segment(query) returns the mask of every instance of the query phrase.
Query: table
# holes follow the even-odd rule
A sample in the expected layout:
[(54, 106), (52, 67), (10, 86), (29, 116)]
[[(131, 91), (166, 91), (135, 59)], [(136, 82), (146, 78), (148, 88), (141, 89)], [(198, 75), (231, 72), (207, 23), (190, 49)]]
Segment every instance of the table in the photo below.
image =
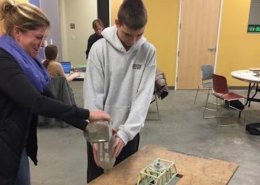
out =
[[(80, 76), (73, 79), (72, 81), (84, 81), (85, 73), (86, 72), (79, 72), (80, 74)], [(72, 74), (70, 73), (66, 73), (65, 75), (66, 77)]]
[(84, 81), (85, 73), (86, 72), (80, 72), (80, 76), (73, 79), (73, 81)]
[(199, 157), (171, 151), (165, 148), (153, 145), (146, 145), (136, 153), (120, 163), (108, 172), (100, 176), (89, 183), (89, 185), (135, 185), (137, 182), (137, 178), (140, 171), (150, 163), (159, 157), (160, 158), (172, 161), (174, 161), (178, 172), (182, 176), (177, 183), (177, 185), (224, 185), (228, 184), (228, 183), (238, 167), (237, 164), (215, 159), (210, 158), (203, 158)]
[(255, 97), (256, 95), (260, 90), (260, 89), (258, 86), (258, 85), (260, 82), (260, 69), (258, 68), (253, 68), (255, 69), (247, 70), (242, 70), (232, 71), (231, 74), (232, 77), (242, 81), (248, 82), (249, 83), (247, 95), (245, 106), (248, 104), (248, 106), (250, 106), (250, 102), (252, 101), (256, 102), (260, 102), (260, 98), (257, 98)]

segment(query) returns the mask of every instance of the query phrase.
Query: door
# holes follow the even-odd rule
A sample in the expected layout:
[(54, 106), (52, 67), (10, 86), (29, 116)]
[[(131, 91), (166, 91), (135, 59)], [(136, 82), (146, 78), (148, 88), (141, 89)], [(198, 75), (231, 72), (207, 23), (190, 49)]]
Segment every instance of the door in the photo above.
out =
[(176, 83), (176, 89), (196, 89), (200, 81), (201, 76), (200, 73), (200, 66), (203, 64), (211, 64), (215, 67), (215, 59), (217, 43), (220, 12), (221, 4), (221, 0), (180, 0), (181, 2), (179, 36), (178, 55)]

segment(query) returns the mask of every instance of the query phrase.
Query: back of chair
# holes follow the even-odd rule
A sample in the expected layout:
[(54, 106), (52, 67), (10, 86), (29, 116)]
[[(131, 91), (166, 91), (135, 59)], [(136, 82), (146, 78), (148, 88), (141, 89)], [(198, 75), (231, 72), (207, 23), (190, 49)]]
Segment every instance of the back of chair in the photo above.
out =
[(212, 74), (213, 84), (213, 91), (216, 93), (225, 94), (223, 93), (228, 93), (228, 87), (226, 78), (223, 76), (215, 74)]
[(213, 70), (213, 66), (211, 65), (203, 65), (201, 66), (202, 78), (202, 82), (204, 80), (208, 80), (212, 79)]
[(68, 105), (76, 105), (75, 99), (74, 96), (73, 91), (70, 86), (65, 77), (54, 77), (53, 79), (52, 77), (48, 85), (48, 89), (52, 92), (55, 97), (56, 98), (60, 100), (64, 103)]

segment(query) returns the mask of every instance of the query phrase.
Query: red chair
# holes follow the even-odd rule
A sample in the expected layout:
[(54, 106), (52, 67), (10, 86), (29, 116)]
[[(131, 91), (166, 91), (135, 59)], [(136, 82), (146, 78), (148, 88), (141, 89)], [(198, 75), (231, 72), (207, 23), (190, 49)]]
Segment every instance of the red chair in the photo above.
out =
[[(244, 99), (244, 97), (240, 95), (229, 91), (227, 81), (225, 77), (220, 75), (214, 74), (212, 76), (213, 87), (212, 90), (212, 94), (218, 99), (220, 99), (225, 102), (225, 104), (229, 107), (227, 108), (232, 108), (239, 111), (239, 119), (241, 115), (241, 113), (243, 109), (239, 109), (231, 105), (230, 102), (236, 100)], [(205, 117), (205, 112), (208, 104), (208, 100), (209, 98), (207, 97), (206, 105), (203, 114), (203, 118), (213, 118), (211, 117)], [(215, 117), (217, 116), (212, 116)]]

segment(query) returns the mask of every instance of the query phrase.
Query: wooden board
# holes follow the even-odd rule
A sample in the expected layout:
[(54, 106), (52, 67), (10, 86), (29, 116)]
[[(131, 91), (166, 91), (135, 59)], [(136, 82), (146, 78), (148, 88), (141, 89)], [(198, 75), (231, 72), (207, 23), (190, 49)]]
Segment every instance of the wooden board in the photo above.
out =
[(177, 185), (224, 185), (228, 184), (228, 183), (238, 167), (238, 165), (230, 162), (214, 159), (207, 159), (179, 153), (170, 151), (165, 148), (160, 147), (152, 145), (148, 145), (139, 150), (138, 152), (122, 162), (116, 166), (111, 170), (92, 181), (89, 185), (136, 185), (138, 175), (140, 171), (156, 158), (160, 158), (168, 160), (174, 161), (179, 174), (184, 175), (177, 183)]

